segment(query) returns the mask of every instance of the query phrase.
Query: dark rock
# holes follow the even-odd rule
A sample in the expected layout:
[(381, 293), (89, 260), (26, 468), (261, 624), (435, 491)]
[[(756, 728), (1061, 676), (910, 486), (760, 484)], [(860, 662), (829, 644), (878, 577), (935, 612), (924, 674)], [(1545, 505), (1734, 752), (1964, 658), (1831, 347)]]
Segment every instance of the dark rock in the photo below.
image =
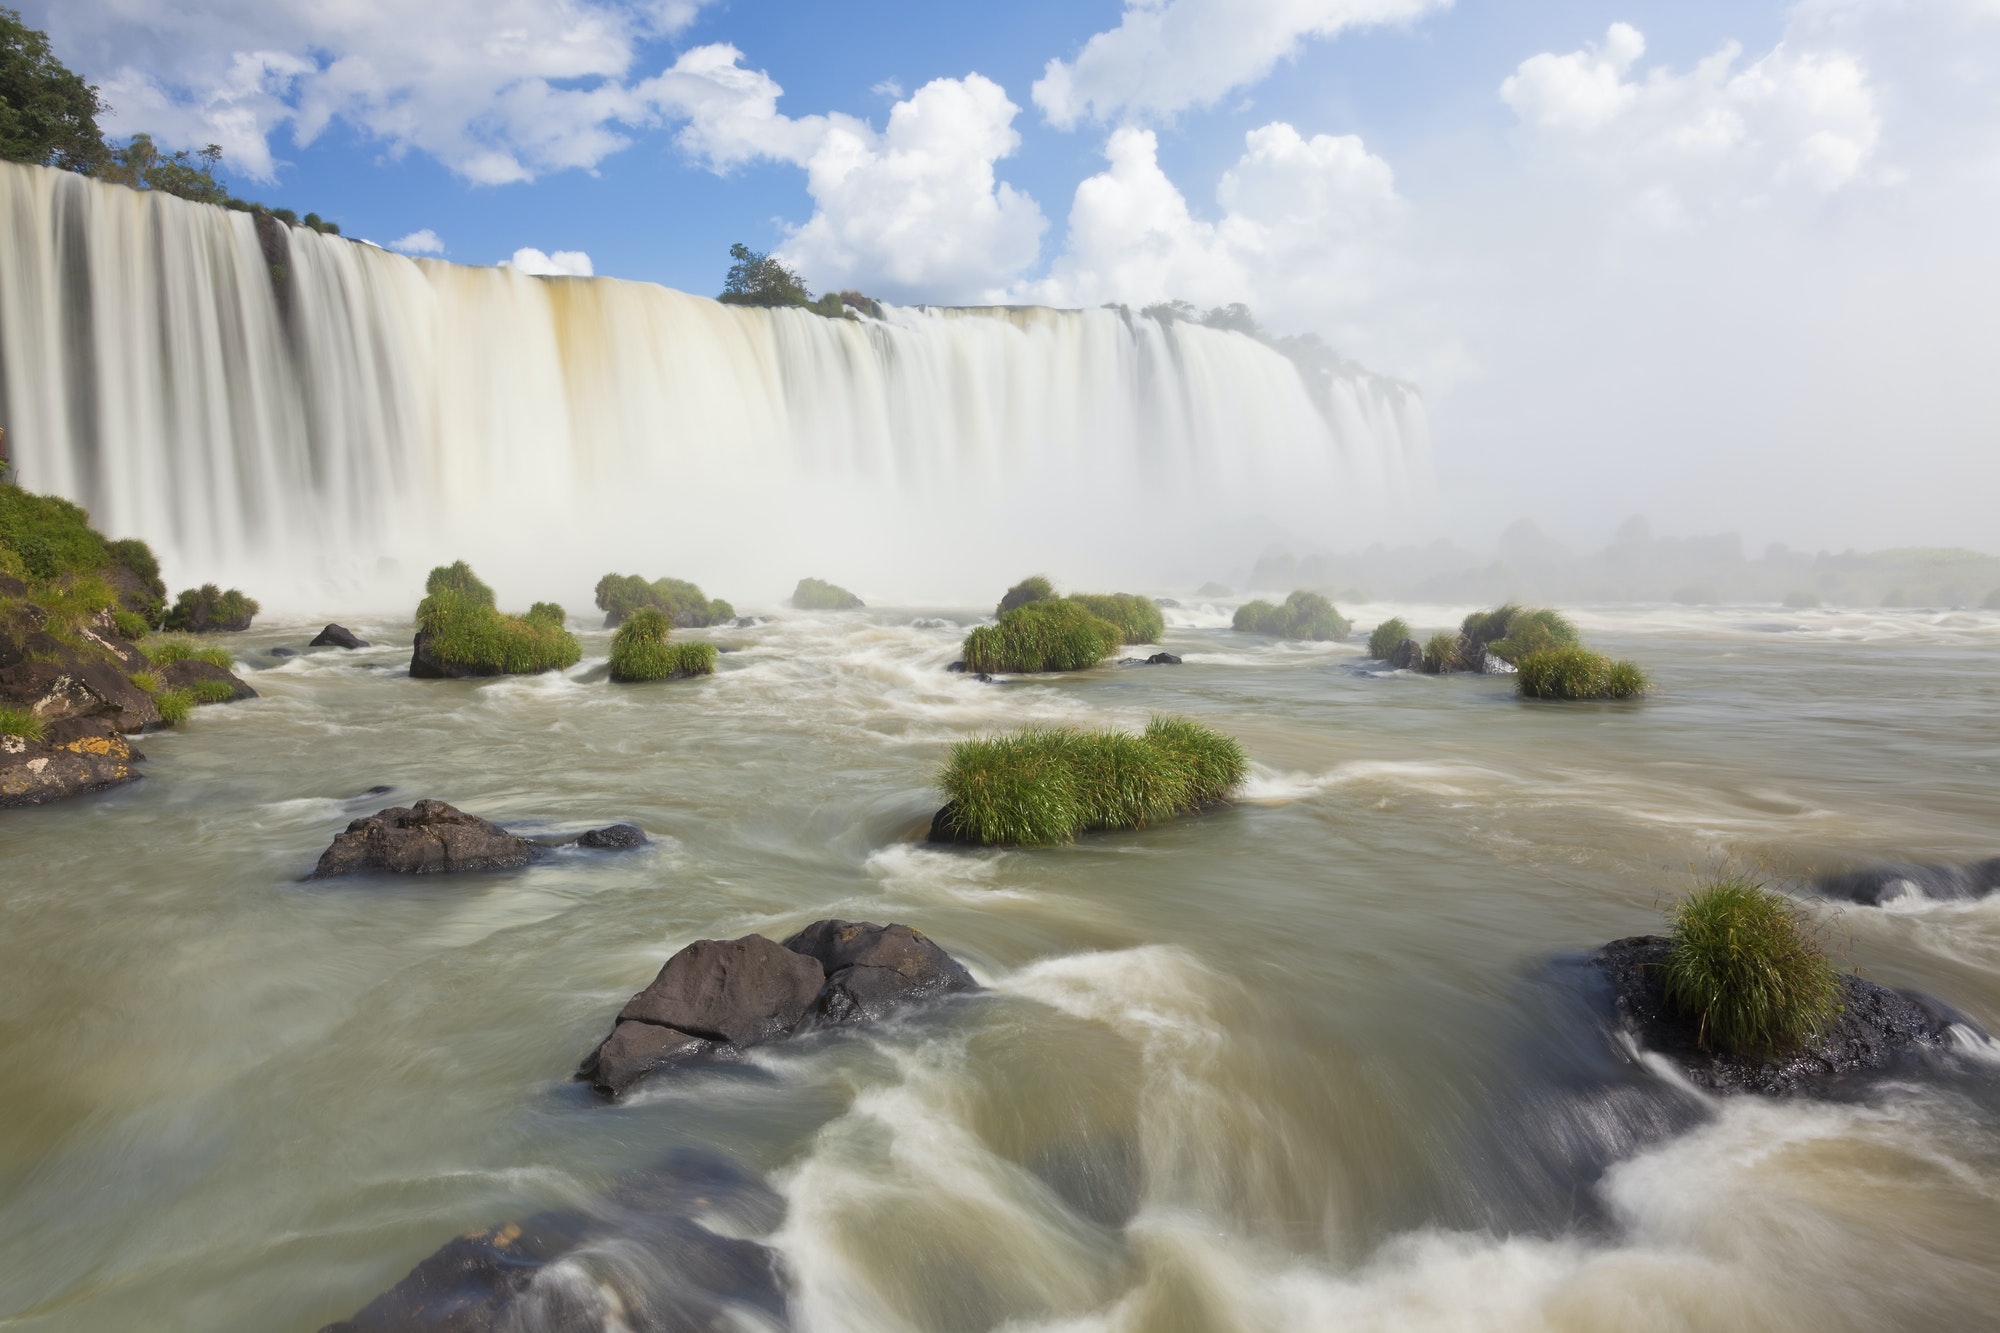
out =
[(646, 834), (637, 826), (629, 824), (617, 824), (584, 832), (577, 840), (580, 846), (599, 849), (627, 849), (645, 845), (648, 841)]
[(966, 660), (960, 659), (952, 662), (944, 669), (949, 672), (963, 673), (969, 670)]
[(628, 1177), (588, 1207), (549, 1210), (509, 1224), (456, 1237), (418, 1264), (405, 1278), (345, 1321), (326, 1326), (320, 1333), (691, 1333), (729, 1328), (785, 1326), (787, 1318), (784, 1272), (776, 1251), (740, 1233), (768, 1234), (783, 1220), (784, 1201), (769, 1185), (715, 1155), (682, 1151), (656, 1169)]
[(934, 814), (925, 840), (932, 843), (972, 846), (981, 845), (972, 837), (959, 829), (957, 819), (957, 808), (955, 802), (948, 802)]
[(534, 844), (439, 800), (424, 799), (409, 808), (392, 807), (351, 822), (322, 855), (311, 877), (317, 879), (359, 872), (417, 874), (510, 869), (525, 865), (536, 854)]
[[(106, 716), (120, 732), (132, 733), (163, 724), (153, 697), (136, 685), (121, 669), (108, 662), (86, 660), (50, 636), (34, 635), (25, 646), (28, 652), (42, 651), (55, 660), (22, 660), (0, 668), (0, 698), (33, 712), (46, 723), (73, 717)], [(42, 637), (49, 640), (47, 647), (36, 641)]]
[(46, 739), (34, 743), (17, 736), (0, 736), (0, 808), (38, 805), (123, 785), (141, 776), (131, 765), (139, 757), (109, 720), (101, 717), (68, 718), (46, 726)]
[(1145, 660), (1148, 665), (1181, 665), (1183, 660), (1179, 657), (1168, 652), (1163, 651), (1153, 655)]
[(1831, 1030), (1790, 1057), (1757, 1059), (1706, 1048), (1699, 1041), (1695, 1023), (1667, 1007), (1661, 973), (1670, 943), (1662, 936), (1643, 936), (1618, 940), (1599, 949), (1589, 960), (1609, 979), (1617, 1020), (1642, 1048), (1669, 1058), (1694, 1084), (1718, 1093), (1744, 1092), (1778, 1096), (1823, 1095), (1840, 1082), (1912, 1069), (1951, 1045), (1950, 1027), (1971, 1022), (1929, 997), (1890, 989), (1852, 975), (1841, 977), (1843, 1011)]
[(389, 785), (375, 785), (349, 799), (359, 799), (389, 794), (395, 789)]
[(884, 926), (831, 919), (817, 922), (784, 941), (784, 947), (819, 961), (827, 979), (808, 1016), (812, 1026), (880, 1019), (894, 1009), (934, 995), (978, 989), (976, 983), (966, 969), (921, 932), (900, 924)]
[(1964, 866), (1931, 866), (1896, 864), (1822, 876), (1811, 884), (1812, 891), (1819, 896), (1878, 906), (1902, 897), (1911, 896), (1941, 901), (1960, 901), (1981, 898), (2000, 889), (2000, 857)]
[(1412, 638), (1405, 638), (1395, 646), (1385, 660), (1392, 668), (1411, 671), (1421, 671), (1423, 666), (1423, 652), (1422, 645)]
[(358, 649), (370, 646), (368, 642), (361, 640), (350, 631), (337, 624), (328, 624), (307, 646), (312, 647), (330, 646), (345, 649)]
[(752, 935), (729, 941), (697, 940), (671, 957), (653, 982), (626, 1004), (617, 1017), (619, 1024), (631, 1020), (656, 1024), (713, 1041), (744, 1047), (791, 1033), (824, 985), (824, 973), (814, 961), (761, 936)]
[(576, 1077), (589, 1081), (597, 1092), (616, 1097), (649, 1073), (722, 1051), (732, 1053), (739, 1048), (681, 1032), (673, 1028), (636, 1020), (618, 1021), (612, 1032), (578, 1069)]
[(287, 647), (277, 647), (269, 650), (269, 655), (275, 658), (290, 658), (298, 655), (297, 650)]
[(230, 685), (233, 691), (232, 702), (259, 697), (257, 691), (231, 672), (210, 662), (189, 657), (154, 669), (165, 688), (187, 688), (201, 682), (216, 681)]

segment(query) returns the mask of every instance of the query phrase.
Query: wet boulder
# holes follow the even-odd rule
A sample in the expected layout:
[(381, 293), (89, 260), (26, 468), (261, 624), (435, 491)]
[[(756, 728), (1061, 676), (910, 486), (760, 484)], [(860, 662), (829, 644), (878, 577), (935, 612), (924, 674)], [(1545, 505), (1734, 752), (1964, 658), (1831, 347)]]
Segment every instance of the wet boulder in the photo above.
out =
[(317, 879), (358, 872), (417, 874), (513, 869), (528, 863), (537, 852), (534, 844), (491, 823), (435, 799), (423, 799), (411, 807), (391, 807), (351, 822), (323, 853), (311, 877)]
[(1981, 898), (2000, 890), (2000, 857), (1964, 866), (1895, 864), (1821, 876), (1810, 887), (1817, 896), (1875, 906), (1906, 897), (1945, 901), (1965, 901)]
[(1641, 936), (1615, 941), (1598, 950), (1589, 961), (1606, 979), (1616, 1024), (1642, 1049), (1668, 1058), (1693, 1084), (1717, 1093), (1752, 1093), (1777, 1096), (1825, 1095), (1838, 1085), (1869, 1077), (1915, 1071), (1934, 1063), (1955, 1044), (1954, 1026), (1977, 1032), (1970, 1020), (1928, 996), (1890, 989), (1850, 974), (1841, 977), (1842, 1013), (1829, 1030), (1791, 1055), (1760, 1059), (1710, 1048), (1702, 1042), (1696, 1024), (1667, 1005), (1662, 977), (1670, 942), (1663, 936)]
[(568, 846), (577, 846), (601, 850), (624, 850), (646, 845), (649, 840), (644, 831), (636, 825), (621, 823), (571, 834), (542, 835), (531, 839), (536, 845), (550, 849)]
[(1394, 647), (1385, 660), (1392, 668), (1410, 671), (1421, 671), (1423, 667), (1423, 652), (1422, 645), (1412, 638), (1405, 638)]
[[(0, 668), (0, 700), (28, 710), (46, 723), (81, 717), (105, 717), (119, 732), (130, 733), (164, 725), (152, 696), (133, 682), (121, 668), (106, 661), (90, 661), (51, 638), (53, 649), (41, 658), (28, 658)], [(26, 650), (34, 653), (40, 646), (31, 639)]]
[(783, 942), (785, 948), (818, 961), (826, 978), (808, 1017), (814, 1026), (880, 1019), (896, 1008), (933, 996), (978, 988), (966, 968), (919, 931), (902, 924), (878, 925), (827, 919), (812, 924)]
[(0, 735), (0, 808), (39, 805), (124, 785), (142, 776), (132, 765), (139, 757), (113, 723), (103, 718), (73, 718), (47, 726), (42, 741), (30, 741), (15, 735)]
[(717, 1156), (689, 1151), (620, 1181), (605, 1197), (580, 1207), (555, 1209), (451, 1239), (349, 1319), (326, 1326), (320, 1333), (678, 1333), (748, 1327), (785, 1327), (788, 1315), (783, 1264), (774, 1249), (745, 1235), (767, 1235), (783, 1221), (784, 1201), (768, 1184)]
[(360, 639), (347, 629), (337, 624), (329, 623), (307, 646), (312, 647), (337, 647), (343, 649), (358, 649), (370, 646), (368, 642)]
[(260, 697), (255, 689), (231, 672), (210, 662), (194, 658), (186, 658), (154, 669), (163, 686), (172, 689), (184, 689), (208, 682), (215, 682), (228, 687), (232, 693), (227, 703)]

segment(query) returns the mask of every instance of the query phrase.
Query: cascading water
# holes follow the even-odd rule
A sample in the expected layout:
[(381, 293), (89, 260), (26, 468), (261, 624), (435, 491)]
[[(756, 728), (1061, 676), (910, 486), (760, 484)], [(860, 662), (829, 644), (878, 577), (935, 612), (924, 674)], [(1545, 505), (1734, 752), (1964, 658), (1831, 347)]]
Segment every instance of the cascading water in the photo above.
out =
[(371, 246), (232, 213), (39, 168), (0, 164), (0, 419), (25, 484), (78, 499), (106, 530), (153, 541), (177, 583), (208, 576), (245, 584), (263, 597), (322, 602), (407, 592), (411, 566), (464, 555), (518, 594), (569, 596), (610, 567), (713, 578), (739, 588), (778, 590), (814, 571), (921, 596), (1046, 566), (1068, 576), (1194, 574), (1245, 558), (1246, 545), (1282, 531), (1321, 541), (1378, 534), (1391, 507), (1427, 489), (1423, 405), (1409, 386), (1357, 371), (1310, 390), (1292, 361), (1251, 338), (1104, 309), (887, 310), (884, 320), (829, 320), (803, 311), (740, 309), (644, 283), (550, 278), (401, 257)]

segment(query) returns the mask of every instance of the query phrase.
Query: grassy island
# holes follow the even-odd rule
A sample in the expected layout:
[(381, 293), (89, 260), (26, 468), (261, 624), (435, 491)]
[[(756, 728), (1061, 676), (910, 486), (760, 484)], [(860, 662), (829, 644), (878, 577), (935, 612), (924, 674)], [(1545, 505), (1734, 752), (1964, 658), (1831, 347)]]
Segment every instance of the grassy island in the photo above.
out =
[(1572, 623), (1558, 612), (1542, 608), (1527, 609), (1508, 603), (1491, 611), (1472, 613), (1462, 624), (1460, 657), (1469, 667), (1481, 662), (1488, 653), (1516, 666), (1527, 655), (1553, 649), (1581, 646), (1581, 637)]
[(173, 607), (164, 614), (163, 627), (176, 632), (203, 633), (247, 630), (260, 609), (259, 604), (237, 589), (223, 590), (211, 582), (195, 589), (182, 590)]
[(607, 574), (600, 579), (595, 590), (595, 604), (606, 613), (605, 627), (615, 627), (641, 608), (661, 611), (673, 625), (686, 628), (699, 628), (734, 619), (736, 614), (732, 605), (724, 599), (709, 599), (698, 586), (685, 580), (663, 578), (650, 582), (637, 575)]
[(801, 578), (791, 597), (791, 604), (795, 609), (815, 611), (839, 611), (863, 609), (865, 604), (860, 598), (843, 587), (815, 578)]
[(1129, 645), (1157, 643), (1165, 632), (1165, 622), (1161, 609), (1149, 598), (1127, 593), (1097, 594), (1079, 593), (1070, 595), (1069, 600), (1080, 605), (1093, 615), (1120, 630), (1123, 644)]
[(1286, 639), (1324, 641), (1345, 638), (1352, 626), (1323, 595), (1306, 590), (1297, 590), (1290, 594), (1284, 603), (1278, 604), (1257, 600), (1246, 603), (1236, 610), (1231, 627), (1237, 631), (1268, 634)]
[(564, 627), (564, 608), (552, 603), (537, 603), (522, 617), (497, 611), (493, 590), (479, 579), (464, 561), (434, 568), (426, 580), (426, 594), (417, 611), (418, 632), (411, 675), (438, 677), (536, 673), (573, 666), (581, 657), (580, 644)]
[(962, 649), (967, 670), (985, 673), (1020, 673), (1082, 670), (1095, 665), (1125, 641), (1123, 629), (1092, 614), (1084, 605), (1074, 599), (1050, 598), (1027, 603), (1004, 613), (996, 625), (975, 627), (966, 637)]
[(1408, 623), (1400, 618), (1391, 618), (1377, 626), (1371, 633), (1368, 642), (1368, 651), (1370, 656), (1377, 659), (1387, 659), (1403, 642), (1413, 637)]
[(620, 626), (614, 636), (610, 654), (610, 678), (621, 683), (683, 678), (714, 673), (717, 651), (712, 643), (697, 641), (676, 643), (670, 641), (671, 625), (666, 615), (658, 609), (644, 608), (631, 614)]
[(1741, 1055), (1785, 1056), (1828, 1028), (1841, 1013), (1841, 981), (1797, 904), (1744, 878), (1730, 877), (1702, 887), (1681, 902), (1674, 913), (1662, 983), (1669, 1006), (1696, 1024), (1700, 1043)]
[(959, 840), (985, 845), (1048, 845), (1069, 842), (1086, 831), (1141, 828), (1201, 809), (1225, 799), (1243, 781), (1248, 763), (1237, 741), (1183, 717), (1155, 716), (1143, 734), (1036, 727), (1008, 735), (972, 739), (955, 744), (937, 780), (950, 802), (939, 817), (945, 831)]
[(1543, 649), (1523, 655), (1517, 663), (1517, 692), (1524, 698), (1563, 700), (1626, 699), (1640, 696), (1650, 690), (1650, 682), (1642, 669), (1630, 661), (1618, 661), (1578, 645)]

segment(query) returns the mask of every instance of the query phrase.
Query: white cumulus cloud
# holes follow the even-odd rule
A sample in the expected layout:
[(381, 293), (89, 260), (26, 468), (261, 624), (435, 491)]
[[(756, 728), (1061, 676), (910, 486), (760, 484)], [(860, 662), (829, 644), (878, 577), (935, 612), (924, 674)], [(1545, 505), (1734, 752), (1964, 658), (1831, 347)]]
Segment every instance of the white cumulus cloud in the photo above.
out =
[(434, 230), (425, 227), (390, 243), (389, 248), (406, 254), (442, 255), (446, 247)]
[(549, 253), (529, 246), (515, 250), (510, 260), (503, 261), (501, 266), (513, 268), (525, 274), (536, 276), (562, 276), (589, 277), (594, 275), (592, 262), (587, 252), (560, 250)]
[(1127, 0), (1118, 27), (1093, 35), (1072, 62), (1052, 58), (1032, 90), (1033, 101), (1050, 123), (1066, 130), (1084, 119), (1109, 120), (1122, 116), (1153, 117), (1212, 104), (1231, 92), (1261, 80), (1281, 60), (1292, 56), (1308, 37), (1330, 38), (1349, 28), (1406, 22), (1449, 5), (1450, 0)]

